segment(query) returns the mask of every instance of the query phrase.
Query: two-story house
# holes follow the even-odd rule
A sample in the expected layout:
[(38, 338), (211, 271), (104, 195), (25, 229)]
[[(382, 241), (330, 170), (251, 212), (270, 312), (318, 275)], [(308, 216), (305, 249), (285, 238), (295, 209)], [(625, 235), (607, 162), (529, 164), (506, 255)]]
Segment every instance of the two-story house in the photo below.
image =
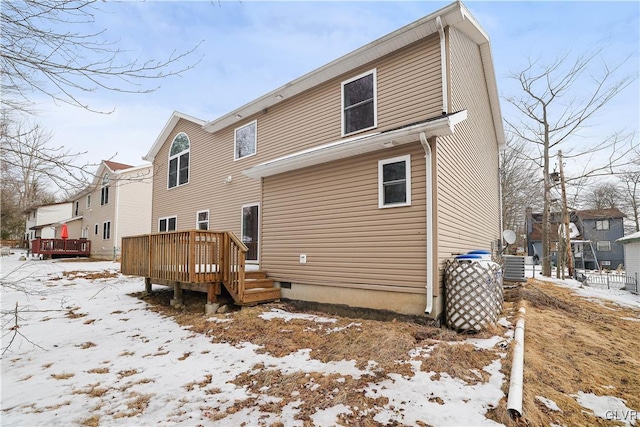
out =
[[(569, 212), (570, 220), (570, 232), (571, 244), (576, 268), (591, 270), (608, 269), (615, 269), (619, 266), (624, 264), (624, 246), (617, 240), (624, 236), (623, 220), (625, 215), (617, 209), (593, 209), (589, 210), (577, 210)], [(542, 253), (542, 213), (532, 213), (529, 209), (526, 214), (528, 254), (535, 257), (540, 257)], [(562, 232), (562, 213), (553, 211), (550, 215), (550, 225), (551, 259), (553, 263), (557, 263), (557, 250), (559, 238), (559, 232)]]
[(499, 149), (505, 142), (489, 38), (463, 4), (458, 1), (284, 85), (215, 120), (207, 121), (174, 112), (145, 158), (154, 166), (152, 233), (194, 229), (234, 231), (247, 246), (246, 262), (258, 266), (278, 283), (283, 298), (438, 316), (443, 306), (441, 276), (444, 260), (472, 249), (494, 249), (500, 240)]
[(121, 240), (123, 236), (148, 233), (151, 231), (151, 206), (153, 171), (152, 165), (133, 166), (105, 160), (99, 165), (92, 183), (73, 197), (71, 217), (57, 224), (56, 235), (59, 239), (62, 223), (67, 225), (70, 238), (85, 238), (91, 241), (91, 257), (106, 259), (116, 259), (120, 256)]

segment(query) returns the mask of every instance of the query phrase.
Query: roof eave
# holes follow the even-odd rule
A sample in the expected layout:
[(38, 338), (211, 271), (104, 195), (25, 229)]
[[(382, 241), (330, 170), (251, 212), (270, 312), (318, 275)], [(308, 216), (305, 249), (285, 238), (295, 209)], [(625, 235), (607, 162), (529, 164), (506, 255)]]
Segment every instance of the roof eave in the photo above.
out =
[(371, 152), (394, 147), (419, 140), (419, 134), (424, 132), (426, 137), (452, 135), (455, 130), (455, 126), (467, 118), (467, 110), (459, 112), (429, 121), (386, 132), (380, 132), (358, 136), (351, 138), (338, 140), (321, 146), (315, 147), (262, 163), (243, 171), (243, 174), (253, 179), (257, 179), (320, 164), (364, 154)]
[(296, 79), (217, 119), (208, 122), (202, 127), (207, 131), (213, 133), (230, 126), (280, 102), (361, 66), (378, 59), (414, 42), (438, 32), (436, 18), (440, 17), (444, 25), (451, 25), (456, 27), (481, 46), (481, 52), (485, 76), (489, 90), (491, 106), (498, 143), (501, 148), (505, 145), (503, 128), (495, 77), (489, 44), (489, 39), (487, 35), (463, 4), (459, 2), (455, 2), (358, 49)]
[(192, 122), (201, 126), (205, 126), (206, 121), (188, 115), (177, 111), (174, 111), (159, 135), (156, 139), (151, 149), (142, 159), (146, 161), (153, 162), (156, 155), (172, 131), (179, 120), (182, 119)]

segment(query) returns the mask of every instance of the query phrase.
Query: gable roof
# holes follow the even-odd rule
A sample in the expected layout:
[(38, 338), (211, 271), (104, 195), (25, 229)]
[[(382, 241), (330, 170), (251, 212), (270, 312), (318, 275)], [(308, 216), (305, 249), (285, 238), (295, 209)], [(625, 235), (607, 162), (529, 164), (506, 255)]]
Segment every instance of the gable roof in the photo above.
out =
[[(272, 106), (286, 99), (312, 88), (363, 65), (369, 63), (425, 37), (438, 33), (438, 18), (442, 22), (442, 26), (454, 26), (479, 45), (486, 83), (488, 88), (493, 123), (499, 146), (505, 146), (504, 132), (491, 51), (487, 35), (463, 4), (458, 1), (395, 31), (298, 78), (227, 114), (204, 125), (204, 129), (212, 133), (232, 125), (245, 118)], [(144, 160), (150, 160), (148, 155)]]
[(600, 219), (619, 218), (623, 218), (627, 216), (618, 209), (616, 208), (612, 208), (608, 209), (593, 209), (576, 211), (575, 213), (579, 218), (584, 219)]
[(149, 152), (142, 158), (144, 160), (152, 162), (160, 149), (180, 119), (186, 120), (201, 126), (205, 125), (206, 121), (188, 115), (177, 111), (174, 111), (158, 136)]
[(133, 166), (125, 164), (106, 160), (101, 161), (112, 171), (116, 171), (118, 170), (131, 168)]

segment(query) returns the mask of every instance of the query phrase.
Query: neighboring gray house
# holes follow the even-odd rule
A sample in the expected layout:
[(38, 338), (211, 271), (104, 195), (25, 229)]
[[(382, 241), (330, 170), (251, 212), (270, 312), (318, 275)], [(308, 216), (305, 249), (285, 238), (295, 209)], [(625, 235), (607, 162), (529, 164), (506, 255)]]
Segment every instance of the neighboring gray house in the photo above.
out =
[[(597, 209), (574, 211), (570, 211), (570, 230), (575, 266), (586, 270), (615, 269), (624, 265), (624, 246), (618, 241), (624, 234), (623, 222), (624, 215), (619, 209)], [(528, 256), (539, 257), (542, 251), (542, 213), (533, 213), (528, 208), (526, 216)], [(562, 215), (558, 212), (551, 212), (550, 217), (551, 225), (550, 229), (551, 257), (553, 263), (557, 262), (557, 253), (558, 233), (562, 223)]]

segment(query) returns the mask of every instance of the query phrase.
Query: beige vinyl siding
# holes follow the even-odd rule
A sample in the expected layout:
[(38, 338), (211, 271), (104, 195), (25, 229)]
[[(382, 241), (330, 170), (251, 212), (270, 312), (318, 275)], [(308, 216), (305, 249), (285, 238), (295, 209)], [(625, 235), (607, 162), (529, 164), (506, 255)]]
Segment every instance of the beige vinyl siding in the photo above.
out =
[(377, 77), (378, 127), (364, 133), (373, 133), (395, 128), (429, 118), (440, 115), (442, 102), (441, 93), (439, 39), (437, 35), (424, 39), (385, 57), (322, 84), (297, 96), (284, 100), (258, 115), (247, 117), (233, 125), (216, 133), (215, 138), (233, 146), (233, 129), (257, 119), (257, 155), (237, 161), (246, 168), (288, 154), (341, 139), (341, 82), (358, 75), (376, 69)]
[[(408, 146), (380, 151), (352, 159), (347, 159), (264, 178), (262, 229), (262, 262), (269, 275), (277, 280), (306, 284), (372, 289), (394, 289), (407, 292), (424, 293), (425, 279), (425, 181), (424, 153), (418, 142)], [(412, 191), (411, 207), (378, 209), (378, 161), (398, 156), (411, 153)], [(299, 264), (299, 254), (307, 254), (307, 264)]]
[[(199, 125), (181, 118), (154, 159), (153, 205), (151, 231), (158, 232), (158, 218), (172, 216), (177, 216), (177, 230), (196, 229), (196, 211), (209, 210), (209, 225), (211, 230), (232, 231), (239, 236), (241, 232), (241, 205), (260, 201), (260, 181), (248, 178), (242, 174), (242, 170), (246, 169), (248, 160), (256, 156), (234, 162), (233, 129), (213, 135), (203, 130)], [(184, 131), (190, 139), (190, 172), (189, 183), (169, 189), (167, 183), (168, 150), (175, 136)], [(260, 120), (258, 120), (258, 151), (260, 148)], [(224, 181), (228, 176), (232, 176), (232, 182), (228, 184)]]
[[(83, 212), (83, 223), (85, 227), (89, 227), (88, 234), (88, 238), (91, 242), (91, 257), (107, 259), (112, 259), (114, 254), (113, 249), (117, 245), (114, 240), (114, 235), (116, 200), (116, 196), (117, 192), (115, 179), (118, 175), (109, 171), (110, 175), (109, 196), (107, 204), (101, 206), (101, 189), (102, 177), (108, 169), (102, 164), (96, 174), (99, 177), (95, 188), (91, 193), (91, 207)], [(107, 240), (103, 240), (103, 223), (111, 220), (111, 237)], [(95, 223), (99, 225), (99, 231), (98, 236), (94, 234)]]
[(491, 244), (500, 237), (500, 216), (498, 171), (499, 154), (479, 48), (476, 44), (454, 28), (449, 28), (449, 42), (451, 94), (451, 111), (468, 110), (468, 118), (457, 126), (454, 136), (438, 138), (436, 151), (437, 159), (437, 229), (438, 255), (440, 263), (456, 254), (475, 249), (491, 249)]
[(152, 177), (152, 167), (145, 167), (127, 173), (123, 173), (119, 178), (117, 192), (117, 207), (118, 211), (116, 227), (112, 229), (119, 251), (121, 246), (121, 238), (125, 236), (130, 236), (151, 233), (151, 227)]

